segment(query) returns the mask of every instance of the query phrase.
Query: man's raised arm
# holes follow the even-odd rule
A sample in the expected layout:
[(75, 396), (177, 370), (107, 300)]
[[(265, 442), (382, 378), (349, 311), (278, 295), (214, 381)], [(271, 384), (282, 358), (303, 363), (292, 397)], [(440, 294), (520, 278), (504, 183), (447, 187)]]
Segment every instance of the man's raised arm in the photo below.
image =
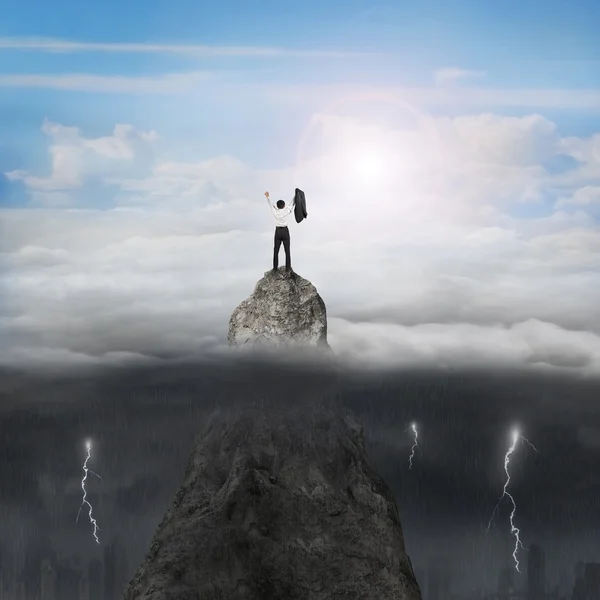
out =
[(274, 215), (277, 215), (277, 209), (273, 203), (272, 204), (271, 199), (269, 196), (269, 192), (265, 192), (265, 196), (266, 196), (269, 207)]
[(285, 209), (284, 210), (284, 215), (288, 215), (294, 210), (295, 206), (295, 196), (290, 205), (287, 205)]

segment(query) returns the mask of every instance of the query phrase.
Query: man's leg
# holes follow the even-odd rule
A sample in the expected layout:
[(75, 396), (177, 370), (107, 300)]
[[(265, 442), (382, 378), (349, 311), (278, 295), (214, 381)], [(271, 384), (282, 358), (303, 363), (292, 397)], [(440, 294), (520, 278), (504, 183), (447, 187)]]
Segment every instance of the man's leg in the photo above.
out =
[(279, 234), (279, 228), (277, 227), (275, 228), (274, 243), (273, 268), (274, 270), (278, 270), (278, 256), (281, 244), (281, 238)]
[(284, 229), (283, 243), (285, 252), (286, 260), (286, 270), (289, 271), (291, 270), (291, 259), (290, 240), (289, 229)]

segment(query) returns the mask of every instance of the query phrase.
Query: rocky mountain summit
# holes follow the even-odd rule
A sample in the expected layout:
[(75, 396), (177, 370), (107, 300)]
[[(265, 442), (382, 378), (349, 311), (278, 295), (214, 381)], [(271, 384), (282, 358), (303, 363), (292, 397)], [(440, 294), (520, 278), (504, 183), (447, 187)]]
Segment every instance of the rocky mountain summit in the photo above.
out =
[(268, 271), (257, 283), (253, 293), (236, 308), (231, 316), (229, 324), (228, 342), (230, 346), (240, 348), (270, 348), (315, 347), (329, 351), (327, 340), (327, 320), (325, 303), (311, 282), (292, 272), (286, 272), (282, 266), (278, 271)]
[(368, 464), (361, 425), (353, 415), (314, 405), (286, 409), (264, 406), (214, 414), (192, 451), (183, 483), (155, 535), (147, 558), (124, 593), (124, 600), (330, 600), (336, 598), (371, 600), (421, 600), (421, 594), (405, 549), (396, 503), (390, 489)]

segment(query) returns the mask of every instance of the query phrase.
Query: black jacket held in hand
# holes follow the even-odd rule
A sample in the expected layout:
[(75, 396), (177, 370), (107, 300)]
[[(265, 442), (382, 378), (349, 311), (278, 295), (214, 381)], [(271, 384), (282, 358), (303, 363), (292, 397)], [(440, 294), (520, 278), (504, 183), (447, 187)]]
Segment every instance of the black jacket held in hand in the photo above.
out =
[(295, 206), (294, 210), (295, 218), (296, 222), (299, 223), (305, 218), (307, 217), (306, 202), (305, 195), (303, 191), (297, 188), (296, 187), (294, 200)]

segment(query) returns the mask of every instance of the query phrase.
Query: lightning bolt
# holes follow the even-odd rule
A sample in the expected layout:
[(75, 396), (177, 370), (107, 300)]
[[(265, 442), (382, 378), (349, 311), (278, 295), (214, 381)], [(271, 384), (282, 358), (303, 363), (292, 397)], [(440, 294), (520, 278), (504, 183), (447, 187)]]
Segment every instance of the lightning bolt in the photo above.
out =
[(414, 434), (414, 441), (409, 458), (409, 469), (413, 468), (412, 467), (412, 461), (414, 457), (416, 448), (418, 447), (418, 434), (417, 430), (416, 425), (415, 423), (412, 423), (410, 427)]
[(88, 473), (91, 473), (100, 479), (102, 479), (99, 475), (87, 467), (88, 460), (91, 458), (91, 442), (87, 440), (86, 445), (87, 455), (83, 465), (84, 475), (81, 482), (81, 486), (83, 493), (83, 498), (77, 516), (76, 521), (77, 523), (82, 509), (84, 505), (87, 505), (89, 509), (88, 513), (90, 521), (93, 526), (93, 533), (96, 543), (100, 543), (96, 533), (101, 529), (97, 526), (97, 521), (93, 518), (92, 513), (93, 509), (91, 504), (87, 499), (87, 493), (85, 483), (87, 479)]
[(514, 497), (508, 491), (508, 487), (511, 479), (509, 471), (510, 459), (516, 448), (518, 442), (521, 440), (528, 444), (534, 451), (538, 452), (537, 448), (526, 438), (521, 435), (518, 430), (514, 429), (512, 433), (512, 442), (504, 458), (504, 469), (506, 474), (506, 478), (502, 493), (495, 507), (485, 532), (489, 532), (492, 523), (499, 506), (504, 497), (508, 497), (512, 504), (512, 510), (509, 518), (510, 526), (510, 530), (515, 539), (515, 544), (512, 555), (515, 563), (516, 570), (520, 573), (520, 563), (518, 559), (518, 548), (525, 549), (520, 538), (520, 529), (515, 526), (514, 519), (517, 507)]

